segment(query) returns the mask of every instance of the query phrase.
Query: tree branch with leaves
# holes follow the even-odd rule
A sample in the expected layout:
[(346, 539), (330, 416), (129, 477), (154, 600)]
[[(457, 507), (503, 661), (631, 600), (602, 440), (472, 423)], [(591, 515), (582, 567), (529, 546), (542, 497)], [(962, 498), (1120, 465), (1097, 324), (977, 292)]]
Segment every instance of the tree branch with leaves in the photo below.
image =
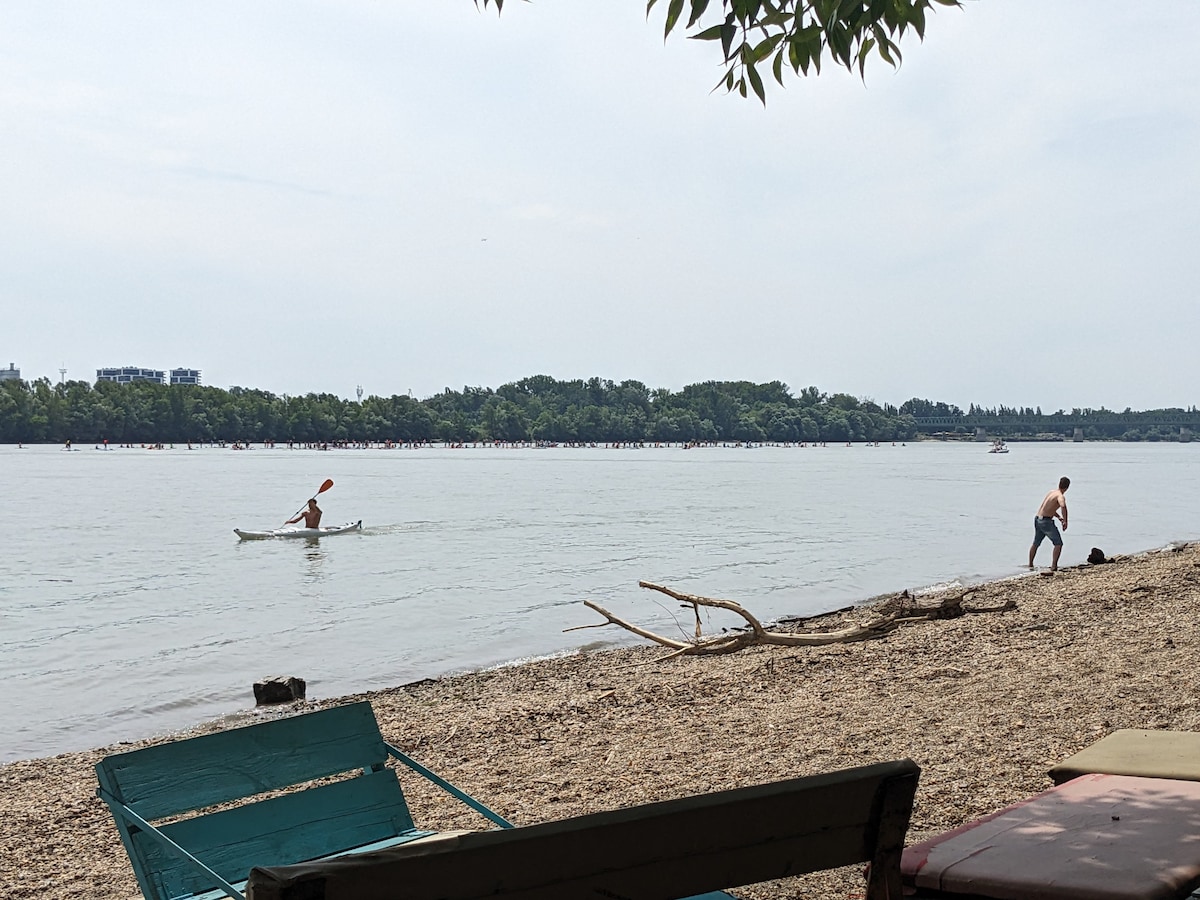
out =
[[(764, 105), (767, 98), (762, 71), (767, 70), (782, 87), (787, 69), (799, 77), (820, 73), (822, 62), (826, 59), (864, 77), (867, 60), (873, 53), (895, 68), (903, 61), (898, 42), (910, 31), (923, 41), (928, 14), (935, 6), (960, 7), (963, 0), (717, 0), (665, 0), (664, 40), (680, 26), (691, 40), (719, 42), (726, 70), (716, 87), (747, 97), (751, 91)], [(475, 0), (477, 7), (502, 9), (504, 0)], [(648, 18), (660, 0), (647, 0)]]

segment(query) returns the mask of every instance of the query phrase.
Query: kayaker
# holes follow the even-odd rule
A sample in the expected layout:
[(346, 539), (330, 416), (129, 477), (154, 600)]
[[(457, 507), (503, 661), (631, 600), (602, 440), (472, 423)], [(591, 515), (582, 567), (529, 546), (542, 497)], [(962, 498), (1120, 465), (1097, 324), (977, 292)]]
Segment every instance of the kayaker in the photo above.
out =
[(298, 522), (303, 519), (307, 528), (315, 529), (319, 527), (322, 511), (319, 507), (315, 498), (308, 500), (307, 509), (302, 512), (294, 518), (288, 520), (285, 524), (293, 524)]

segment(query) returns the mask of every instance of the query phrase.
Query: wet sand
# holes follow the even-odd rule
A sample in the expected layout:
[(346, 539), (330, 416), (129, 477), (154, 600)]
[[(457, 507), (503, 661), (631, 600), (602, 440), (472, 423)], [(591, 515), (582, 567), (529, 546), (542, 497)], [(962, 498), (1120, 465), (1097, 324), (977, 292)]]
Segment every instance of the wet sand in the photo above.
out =
[[(565, 657), (367, 693), (386, 738), (519, 825), (908, 756), (923, 768), (908, 841), (925, 838), (1050, 787), (1047, 768), (1120, 727), (1200, 731), (1200, 677), (1196, 663), (1200, 615), (1200, 544), (1120, 558), (1111, 564), (1064, 569), (1052, 577), (1031, 576), (981, 585), (966, 604), (978, 607), (1016, 601), (1015, 610), (904, 624), (881, 639), (819, 647), (757, 647), (724, 657), (663, 659), (667, 651), (649, 646)], [(142, 744), (130, 744), (0, 766), (0, 898), (128, 898), (140, 895), (106, 807), (95, 797), (94, 763), (103, 755)], [(861, 866), (739, 889), (747, 900), (861, 897)], [(482, 828), (488, 824), (441, 793), (402, 773), (416, 822), (424, 828)], [(836, 628), (872, 617), (868, 607), (807, 622), (805, 627)], [(754, 611), (754, 597), (730, 597)], [(313, 708), (344, 702), (343, 698), (306, 705)]]

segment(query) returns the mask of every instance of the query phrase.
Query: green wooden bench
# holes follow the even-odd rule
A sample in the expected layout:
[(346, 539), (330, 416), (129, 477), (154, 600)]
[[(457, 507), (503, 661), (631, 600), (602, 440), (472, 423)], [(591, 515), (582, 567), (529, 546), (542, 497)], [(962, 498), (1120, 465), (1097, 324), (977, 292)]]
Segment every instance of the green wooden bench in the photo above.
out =
[[(395, 771), (385, 765), (391, 756), (453, 795), (503, 829), (510, 823), (383, 740), (370, 703), (360, 702), (108, 756), (96, 766), (100, 797), (109, 805), (142, 892), (148, 900), (242, 898), (247, 873), (256, 865), (286, 864), (393, 847), (432, 834), (415, 826)], [(286, 789), (347, 773), (347, 777), (280, 794)], [(258, 798), (238, 806), (213, 810), (247, 798)]]
[(864, 894), (866, 900), (901, 900), (900, 861), (920, 769), (908, 759), (505, 830), (459, 834), (365, 854), (296, 865), (257, 867), (249, 873), (248, 900), (614, 900), (674, 900), (707, 891), (705, 898), (729, 897), (721, 889), (864, 862), (870, 863)]

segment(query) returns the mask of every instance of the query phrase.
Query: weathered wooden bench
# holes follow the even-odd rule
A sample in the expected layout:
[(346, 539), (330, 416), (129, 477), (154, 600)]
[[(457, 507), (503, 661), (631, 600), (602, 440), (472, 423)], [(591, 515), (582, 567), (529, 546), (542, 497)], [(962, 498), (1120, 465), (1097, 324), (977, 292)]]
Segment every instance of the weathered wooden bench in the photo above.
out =
[[(383, 740), (370, 703), (360, 702), (108, 756), (96, 766), (100, 797), (109, 805), (142, 892), (148, 900), (241, 898), (247, 874), (254, 865), (287, 864), (396, 846), (432, 834), (415, 826), (395, 771), (386, 766), (389, 755), (424, 776), (502, 828), (512, 828), (507, 821)], [(212, 810), (248, 798), (258, 798), (241, 805)], [(301, 790), (286, 790), (322, 780)], [(337, 781), (329, 778), (354, 773)]]
[(901, 900), (900, 860), (920, 769), (911, 761), (903, 760), (500, 831), (467, 833), (360, 855), (291, 866), (259, 866), (249, 873), (249, 900), (583, 900), (673, 900), (709, 891), (704, 897), (728, 897), (721, 889), (869, 861), (866, 900)]

